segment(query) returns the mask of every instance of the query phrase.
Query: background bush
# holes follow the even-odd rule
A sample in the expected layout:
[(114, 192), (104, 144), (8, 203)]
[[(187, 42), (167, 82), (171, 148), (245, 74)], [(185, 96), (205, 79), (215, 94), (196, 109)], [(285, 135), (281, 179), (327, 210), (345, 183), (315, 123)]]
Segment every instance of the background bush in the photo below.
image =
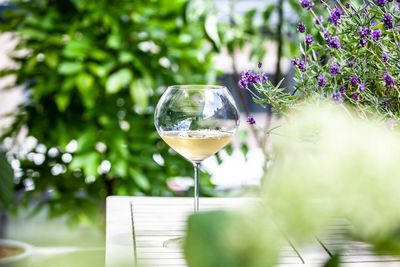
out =
[[(20, 42), (11, 58), (19, 65), (14, 69), (2, 70), (0, 77), (12, 74), (16, 76), (15, 84), (23, 86), (27, 97), (18, 111), (15, 122), (1, 138), (8, 153), (9, 160), (16, 162), (13, 166), (20, 165), (16, 172), (16, 188), (19, 192), (18, 204), (28, 204), (35, 198), (36, 211), (48, 205), (51, 217), (67, 213), (70, 223), (85, 220), (96, 220), (99, 207), (107, 195), (124, 194), (169, 195), (165, 181), (167, 177), (191, 175), (192, 166), (180, 157), (170, 153), (168, 147), (160, 140), (153, 126), (153, 113), (155, 104), (166, 85), (186, 83), (201, 83), (214, 82), (215, 76), (211, 62), (213, 48), (207, 41), (209, 30), (213, 22), (207, 19), (205, 9), (200, 2), (189, 2), (185, 0), (135, 1), (85, 0), (54, 0), (20, 1), (13, 1), (13, 8), (3, 12), (3, 22), (0, 26), (1, 31), (15, 32)], [(15, 137), (23, 128), (29, 140), (19, 147), (10, 137)]]

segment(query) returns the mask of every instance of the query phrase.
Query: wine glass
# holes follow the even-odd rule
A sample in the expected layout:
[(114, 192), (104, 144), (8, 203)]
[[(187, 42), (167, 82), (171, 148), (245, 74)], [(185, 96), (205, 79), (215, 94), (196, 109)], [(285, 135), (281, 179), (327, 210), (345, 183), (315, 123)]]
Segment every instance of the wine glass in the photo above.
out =
[(194, 212), (199, 213), (199, 167), (202, 161), (216, 153), (228, 144), (232, 139), (239, 125), (239, 113), (233, 98), (228, 89), (224, 86), (208, 85), (175, 85), (167, 88), (157, 104), (154, 116), (155, 126), (162, 139), (174, 150), (192, 163), (194, 167)]

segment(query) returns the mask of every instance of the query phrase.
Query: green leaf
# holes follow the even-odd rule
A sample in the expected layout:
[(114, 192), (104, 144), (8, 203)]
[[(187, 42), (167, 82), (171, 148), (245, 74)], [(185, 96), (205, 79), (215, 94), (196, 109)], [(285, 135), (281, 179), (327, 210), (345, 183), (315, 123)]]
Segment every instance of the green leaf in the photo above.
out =
[(60, 74), (69, 75), (75, 74), (83, 70), (83, 64), (79, 62), (67, 61), (69, 62), (65, 62), (61, 63), (58, 69), (58, 71)]
[(109, 70), (109, 68), (103, 65), (101, 65), (93, 63), (89, 63), (88, 66), (89, 70), (95, 75), (101, 78), (105, 77), (107, 74)]
[(118, 151), (120, 158), (124, 159), (128, 159), (130, 155), (128, 146), (126, 143), (126, 142), (122, 136), (115, 133), (114, 136), (114, 141), (113, 146), (114, 144), (115, 151)]
[(75, 77), (73, 76), (68, 76), (62, 81), (61, 90), (63, 92), (68, 92), (74, 88), (75, 86)]
[(37, 64), (37, 61), (35, 57), (30, 57), (32, 58), (29, 58), (24, 66), (23, 71), (26, 72), (30, 73), (34, 72)]
[(7, 207), (11, 201), (13, 197), (13, 171), (6, 158), (4, 153), (0, 151), (0, 203), (2, 207)]
[(144, 83), (140, 79), (136, 81), (132, 82), (130, 88), (130, 94), (133, 102), (138, 113), (143, 113), (146, 109), (147, 108), (149, 103), (148, 94), (147, 92), (148, 90)]
[(150, 190), (151, 186), (151, 185), (148, 179), (141, 171), (134, 169), (131, 168), (129, 171), (130, 175), (131, 175), (135, 182), (142, 190), (146, 191)]
[(88, 152), (90, 153), (86, 153), (74, 156), (72, 161), (69, 166), (72, 170), (79, 168), (83, 170), (84, 174), (87, 176), (93, 176), (97, 177), (98, 173), (97, 174), (97, 169), (99, 165), (100, 158), (98, 153), (96, 152)]
[(232, 155), (233, 153), (233, 145), (232, 144), (228, 144), (225, 148), (225, 150), (228, 155)]
[(167, 0), (160, 0), (159, 2), (158, 0), (160, 12), (166, 14), (170, 12), (174, 12), (177, 10), (181, 9), (186, 2), (185, 0), (177, 0), (173, 1)]
[[(253, 220), (258, 217), (249, 217), (244, 213), (237, 213), (230, 211), (211, 211), (190, 216), (188, 220), (186, 235), (183, 246), (185, 258), (189, 267), (208, 267), (212, 266), (219, 267), (256, 267), (277, 266), (280, 250), (280, 244), (279, 240), (281, 233), (279, 234), (274, 227), (272, 222), (267, 220), (261, 221)], [(244, 237), (247, 242), (242, 242)]]
[(121, 178), (127, 178), (128, 172), (128, 167), (125, 161), (119, 160), (112, 162), (112, 166), (111, 171), (115, 174)]
[[(250, 9), (252, 10), (247, 11), (244, 16), (243, 26), (245, 31), (252, 31), (253, 26), (254, 22), (254, 17), (257, 13), (257, 10), (255, 9)], [(257, 38), (257, 36), (252, 37), (255, 38)]]
[(131, 52), (125, 51), (121, 51), (119, 54), (118, 58), (119, 62), (123, 64), (126, 63), (132, 62), (133, 58), (134, 60), (134, 56)]
[(22, 39), (31, 39), (35, 40), (42, 41), (47, 38), (46, 32), (43, 32), (37, 29), (29, 28), (25, 28), (18, 30), (18, 32)]
[(234, 255), (231, 253), (227, 253), (226, 249), (227, 249), (226, 239), (220, 237), (225, 237), (227, 226), (233, 217), (230, 213), (223, 211), (213, 211), (197, 215), (191, 216), (188, 221), (187, 234), (184, 244), (184, 251), (185, 257), (189, 266), (194, 267), (226, 266), (233, 266), (238, 267), (239, 263), (234, 261), (238, 255)]
[(220, 37), (218, 33), (218, 22), (217, 17), (213, 14), (207, 16), (204, 27), (205, 29), (206, 36), (209, 38), (213, 45), (218, 52), (221, 46), (221, 42)]
[(56, 68), (58, 64), (59, 60), (59, 56), (56, 52), (52, 51), (53, 52), (47, 52), (45, 56), (45, 61), (50, 68)]
[(109, 76), (106, 83), (106, 92), (109, 94), (114, 94), (118, 92), (124, 87), (130, 83), (133, 77), (132, 73), (129, 69), (125, 68), (121, 69)]
[(91, 51), (90, 55), (91, 57), (92, 58), (96, 60), (103, 61), (101, 60), (106, 60), (109, 56), (109, 54), (108, 53), (104, 51), (99, 49), (94, 49), (96, 50)]
[(86, 58), (88, 54), (91, 50), (91, 46), (89, 41), (85, 38), (82, 39), (69, 41), (66, 45), (63, 51), (63, 55), (66, 57), (75, 59), (76, 58)]
[(268, 5), (265, 10), (264, 10), (262, 14), (264, 21), (264, 22), (268, 22), (271, 16), (271, 15), (275, 9), (275, 4), (270, 4), (272, 5)]
[(121, 43), (122, 43), (121, 39), (119, 35), (113, 34), (112, 36), (111, 34), (107, 40), (107, 46), (114, 49), (118, 49), (121, 48)]
[(78, 150), (76, 151), (81, 152), (90, 151), (94, 149), (95, 148), (96, 138), (96, 132), (95, 128), (86, 128), (85, 131), (81, 132), (79, 138), (77, 139), (78, 145)]
[(69, 94), (63, 93), (64, 92), (57, 94), (55, 97), (56, 104), (59, 110), (59, 111), (64, 112), (70, 103), (70, 98)]
[(249, 149), (247, 143), (243, 143), (240, 147), (241, 150), (243, 155), (247, 158), (247, 156)]
[(340, 254), (335, 254), (322, 266), (325, 267), (339, 267), (340, 265)]
[(94, 77), (87, 73), (82, 72), (84, 73), (80, 73), (76, 78), (76, 85), (78, 89), (82, 94), (86, 95), (90, 90), (93, 86), (94, 82)]

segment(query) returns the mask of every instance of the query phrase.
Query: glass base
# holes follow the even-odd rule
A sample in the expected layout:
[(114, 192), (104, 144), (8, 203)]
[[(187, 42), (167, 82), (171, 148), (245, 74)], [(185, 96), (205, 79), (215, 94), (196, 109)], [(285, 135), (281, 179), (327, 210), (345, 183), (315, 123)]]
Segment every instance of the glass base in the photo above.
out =
[(175, 238), (167, 240), (163, 243), (163, 247), (168, 248), (176, 248), (181, 249), (182, 247), (184, 238), (182, 237), (178, 237), (180, 238)]

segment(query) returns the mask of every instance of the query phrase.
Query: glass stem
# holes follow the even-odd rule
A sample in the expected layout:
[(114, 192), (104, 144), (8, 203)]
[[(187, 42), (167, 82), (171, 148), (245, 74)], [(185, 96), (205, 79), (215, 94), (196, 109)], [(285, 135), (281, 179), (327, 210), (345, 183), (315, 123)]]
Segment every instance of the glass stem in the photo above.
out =
[(194, 170), (194, 213), (197, 214), (199, 213), (199, 176), (199, 172), (200, 162), (193, 162)]

